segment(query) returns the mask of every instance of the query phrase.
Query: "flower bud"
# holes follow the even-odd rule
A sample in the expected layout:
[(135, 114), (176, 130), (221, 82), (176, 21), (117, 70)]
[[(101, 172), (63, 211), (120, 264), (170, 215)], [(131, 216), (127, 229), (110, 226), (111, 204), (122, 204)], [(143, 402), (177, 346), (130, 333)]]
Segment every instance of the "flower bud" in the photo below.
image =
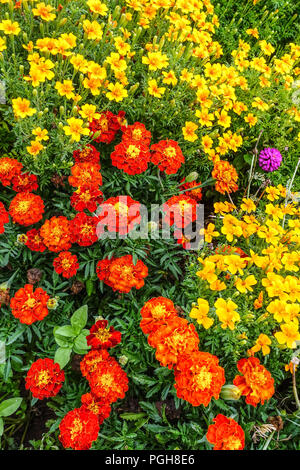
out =
[(60, 106), (59, 111), (61, 116), (62, 115), (63, 115), (65, 111), (65, 110), (64, 106)]
[(193, 172), (192, 172), (185, 178), (185, 182), (190, 182), (194, 181), (198, 178), (199, 174), (195, 171)]
[(136, 85), (131, 86), (131, 88), (129, 90), (128, 94), (131, 95), (129, 94), (134, 94), (137, 89), (138, 89), (139, 85), (139, 83), (134, 84)]
[(67, 23), (68, 19), (69, 18), (63, 18), (59, 23), (60, 26), (63, 26)]
[(123, 355), (119, 357), (119, 361), (120, 365), (124, 366), (126, 365), (128, 361), (128, 357), (124, 355)]
[(220, 397), (225, 400), (231, 400), (236, 401), (240, 399), (241, 395), (241, 390), (236, 386), (232, 384), (228, 384), (223, 386), (220, 393)]

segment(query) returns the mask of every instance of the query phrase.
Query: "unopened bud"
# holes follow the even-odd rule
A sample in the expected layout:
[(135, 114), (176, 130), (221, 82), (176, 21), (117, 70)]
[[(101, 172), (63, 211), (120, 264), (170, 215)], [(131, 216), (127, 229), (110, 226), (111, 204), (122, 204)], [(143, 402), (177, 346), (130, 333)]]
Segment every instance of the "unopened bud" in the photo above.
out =
[(67, 23), (68, 19), (66, 18), (65, 18), (61, 19), (61, 21), (59, 23), (60, 26), (63, 26)]
[(126, 365), (128, 361), (128, 357), (124, 355), (123, 355), (119, 357), (119, 361), (120, 365), (124, 366)]
[(220, 393), (220, 397), (225, 400), (231, 400), (236, 401), (240, 399), (241, 395), (241, 390), (236, 386), (232, 384), (228, 384), (223, 386)]
[(185, 178), (185, 182), (191, 182), (197, 180), (197, 179), (199, 175), (195, 170), (194, 172), (192, 172)]

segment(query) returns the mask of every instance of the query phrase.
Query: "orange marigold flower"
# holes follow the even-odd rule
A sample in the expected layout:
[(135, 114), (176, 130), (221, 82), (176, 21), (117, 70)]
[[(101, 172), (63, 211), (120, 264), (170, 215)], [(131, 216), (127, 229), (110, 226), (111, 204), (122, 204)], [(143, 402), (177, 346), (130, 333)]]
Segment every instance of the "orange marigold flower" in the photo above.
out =
[(33, 363), (28, 371), (26, 378), (25, 388), (30, 390), (34, 398), (42, 399), (55, 396), (60, 390), (65, 379), (65, 375), (63, 370), (61, 370), (59, 365), (49, 358), (39, 359)]
[(196, 182), (198, 181), (194, 180), (190, 182), (185, 182), (185, 178), (181, 179), (180, 190), (188, 189), (190, 190), (186, 191), (184, 194), (194, 199), (198, 202), (202, 199), (202, 188), (200, 187), (199, 188), (195, 189), (189, 189), (196, 186), (200, 186), (201, 185), (201, 182)]
[(40, 229), (40, 234), (43, 240), (43, 242), (50, 251), (56, 252), (63, 251), (67, 251), (71, 246), (71, 235), (70, 224), (67, 218), (63, 216), (55, 217), (55, 216), (50, 219), (45, 221), (45, 222)]
[(59, 426), (60, 431), (59, 440), (65, 448), (71, 448), (75, 450), (89, 450), (94, 440), (95, 441), (98, 437), (99, 429), (99, 424), (97, 415), (90, 411), (85, 407), (77, 408), (67, 413), (62, 420)]
[(151, 146), (151, 151), (153, 152), (151, 156), (151, 162), (159, 167), (160, 171), (164, 171), (168, 174), (174, 174), (178, 171), (181, 166), (185, 161), (185, 159), (179, 146), (177, 142), (173, 140), (163, 140), (158, 143)]
[(29, 325), (37, 321), (42, 320), (48, 315), (47, 303), (50, 297), (42, 288), (38, 288), (33, 292), (33, 284), (26, 284), (24, 287), (19, 289), (11, 300), (10, 305), (14, 317), (19, 319), (21, 323)]
[(26, 234), (27, 240), (26, 238), (25, 244), (29, 249), (33, 251), (43, 252), (47, 249), (46, 248), (45, 244), (43, 243), (43, 239), (40, 234), (40, 230), (38, 229), (30, 229)]
[(71, 175), (68, 179), (70, 185), (74, 187), (80, 187), (84, 185), (93, 186), (97, 187), (102, 184), (102, 176), (100, 172), (100, 165), (95, 163), (85, 162), (77, 163), (71, 167)]
[(3, 157), (1, 158), (0, 159), (0, 182), (5, 186), (9, 186), (15, 176), (20, 175), (23, 165), (15, 159), (14, 159), (7, 157)]
[(225, 384), (225, 376), (224, 369), (219, 366), (219, 361), (217, 357), (207, 352), (193, 351), (191, 354), (180, 357), (175, 369), (175, 387), (177, 391), (177, 397), (186, 400), (194, 406), (198, 406), (202, 404), (207, 407), (212, 398), (218, 399), (223, 385)]
[(84, 185), (78, 188), (72, 195), (70, 199), (71, 205), (76, 211), (81, 212), (86, 209), (91, 212), (95, 212), (98, 206), (103, 202), (103, 194), (97, 187)]
[(105, 419), (109, 417), (111, 410), (111, 408), (108, 402), (95, 396), (91, 393), (87, 393), (81, 396), (81, 398), (82, 408), (85, 408), (97, 415), (98, 419), (99, 425), (101, 425)]
[[(132, 255), (125, 255), (125, 256), (111, 260), (109, 265), (105, 261), (104, 266), (100, 260), (97, 265), (97, 274), (100, 280), (101, 280), (118, 292), (127, 293), (133, 288), (139, 289), (144, 286), (144, 278), (148, 276), (148, 268), (140, 259), (134, 265)], [(103, 278), (102, 271), (102, 265), (104, 268), (105, 273)]]
[(73, 157), (76, 163), (85, 163), (87, 162), (95, 164), (100, 164), (100, 153), (93, 145), (89, 144), (87, 144), (85, 148), (81, 149), (83, 150), (78, 149), (73, 152)]
[(176, 317), (177, 317), (177, 312), (175, 307), (172, 301), (164, 297), (157, 297), (149, 300), (145, 303), (141, 310), (142, 319), (140, 323), (140, 326), (144, 334), (148, 334), (155, 331), (164, 324), (166, 325), (169, 321)]
[(189, 354), (198, 349), (199, 338), (194, 325), (185, 319), (179, 317), (175, 317), (168, 320), (167, 324), (163, 324), (156, 330), (149, 335), (148, 340), (149, 345), (156, 349), (156, 358), (162, 366), (166, 366), (171, 369), (180, 359), (182, 355)]
[(92, 349), (92, 350), (88, 352), (80, 363), (81, 374), (89, 380), (92, 374), (96, 372), (97, 372), (99, 364), (103, 361), (107, 361), (111, 359), (111, 357), (106, 349)]
[(230, 163), (226, 161), (220, 160), (215, 163), (214, 168), (212, 172), (212, 177), (216, 179), (215, 185), (215, 189), (222, 194), (229, 193), (237, 191), (238, 187), (236, 183), (238, 179), (238, 175), (234, 167)]
[(89, 216), (82, 212), (78, 212), (74, 218), (70, 222), (71, 237), (71, 241), (81, 246), (89, 246), (96, 242), (98, 239), (96, 228), (99, 222), (97, 217)]
[(33, 174), (28, 173), (18, 174), (12, 179), (13, 188), (12, 189), (17, 192), (30, 192), (34, 191), (38, 189), (37, 176)]
[(107, 349), (111, 348), (115, 346), (121, 342), (121, 332), (115, 330), (113, 326), (108, 327), (108, 320), (99, 320), (92, 326), (90, 330), (90, 334), (86, 337), (88, 346), (91, 346), (92, 349)]
[(94, 135), (94, 141), (99, 142), (110, 144), (114, 139), (116, 134), (124, 122), (125, 112), (121, 111), (116, 115), (109, 111), (107, 111), (102, 113), (98, 119), (95, 119), (90, 123), (89, 128)]
[(192, 222), (196, 220), (197, 216), (197, 202), (192, 198), (183, 194), (182, 195), (174, 196), (167, 200), (163, 205), (163, 209), (165, 213), (164, 221), (171, 226), (174, 224), (179, 228), (184, 228)]
[(5, 208), (4, 204), (0, 201), (0, 234), (3, 233), (4, 233), (4, 225), (8, 223), (9, 221), (9, 215)]
[(13, 221), (21, 225), (28, 226), (36, 223), (41, 220), (42, 216), (44, 212), (44, 203), (40, 196), (27, 192), (22, 192), (17, 194), (12, 200), (10, 204), (9, 211)]
[(132, 125), (122, 126), (121, 128), (122, 134), (122, 141), (124, 142), (128, 140), (129, 141), (133, 143), (140, 143), (146, 146), (149, 146), (151, 139), (151, 132), (147, 130), (143, 124), (139, 122), (136, 122)]
[(245, 437), (244, 432), (240, 425), (232, 418), (228, 418), (222, 414), (218, 414), (213, 420), (215, 424), (208, 426), (208, 431), (206, 437), (209, 442), (214, 445), (213, 450), (240, 450), (244, 449), (245, 441)]
[(270, 399), (275, 392), (274, 387), (274, 380), (268, 370), (262, 365), (260, 363), (259, 359), (255, 357), (250, 357), (247, 359), (242, 359), (238, 361), (237, 366), (238, 370), (244, 375), (237, 375), (233, 381), (233, 384), (237, 386), (241, 390), (241, 394), (246, 396), (246, 403), (256, 407), (258, 403), (264, 404), (265, 401)]
[(90, 376), (89, 381), (90, 388), (92, 393), (99, 398), (103, 399), (110, 403), (116, 402), (119, 398), (123, 399), (128, 389), (128, 378), (125, 372), (114, 358), (110, 357), (110, 360), (105, 360), (99, 363), (96, 371)]
[(126, 174), (132, 175), (141, 174), (147, 170), (150, 159), (150, 152), (148, 147), (142, 142), (134, 141), (128, 139), (116, 145), (114, 151), (111, 155), (112, 164), (119, 169), (123, 170)]
[(69, 251), (64, 251), (59, 253), (58, 257), (54, 259), (53, 264), (55, 270), (58, 274), (62, 274), (62, 276), (66, 278), (70, 278), (76, 275), (78, 268), (79, 270), (79, 265), (78, 260), (76, 255), (72, 255)]
[(98, 212), (98, 220), (99, 224), (97, 228), (98, 233), (100, 235), (106, 225), (109, 232), (117, 232), (121, 235), (124, 235), (130, 232), (135, 226), (141, 222), (140, 208), (141, 206), (139, 202), (134, 200), (129, 196), (118, 196), (116, 197), (112, 197), (103, 202), (99, 207)]

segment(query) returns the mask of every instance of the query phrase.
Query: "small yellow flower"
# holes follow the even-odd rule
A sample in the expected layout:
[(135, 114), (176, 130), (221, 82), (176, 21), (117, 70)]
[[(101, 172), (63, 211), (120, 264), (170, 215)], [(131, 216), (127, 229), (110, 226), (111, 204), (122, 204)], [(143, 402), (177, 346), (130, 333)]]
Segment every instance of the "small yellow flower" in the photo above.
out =
[(190, 313), (190, 317), (197, 320), (198, 324), (202, 325), (205, 329), (206, 329), (210, 328), (214, 322), (214, 320), (208, 317), (209, 307), (207, 300), (200, 298), (199, 297), (197, 301), (198, 305), (197, 306), (192, 308)]
[(30, 107), (30, 101), (24, 98), (19, 97), (15, 99), (12, 99), (12, 103), (14, 114), (16, 118), (22, 118), (29, 117), (36, 113), (36, 109)]
[(198, 128), (198, 125), (190, 121), (186, 121), (185, 124), (185, 125), (182, 129), (184, 138), (186, 141), (193, 142), (198, 139), (198, 137), (195, 132)]
[(45, 141), (49, 140), (48, 132), (47, 129), (41, 129), (40, 127), (36, 127), (38, 128), (33, 129), (32, 134), (36, 136), (36, 140), (39, 141)]
[(67, 136), (71, 136), (71, 140), (78, 142), (80, 141), (81, 135), (89, 135), (90, 132), (88, 128), (83, 128), (84, 121), (73, 117), (67, 120), (68, 126), (63, 127), (64, 131)]
[(165, 87), (159, 87), (157, 83), (156, 79), (152, 79), (148, 81), (148, 91), (150, 95), (159, 98), (161, 98), (165, 91)]
[(114, 101), (113, 100), (117, 102), (121, 101), (128, 96), (127, 90), (126, 90), (122, 84), (117, 82), (118, 83), (112, 84), (114, 83), (109, 83), (107, 88), (110, 90), (107, 94), (106, 92), (106, 96), (110, 101)]
[(35, 141), (31, 141), (31, 145), (26, 147), (29, 154), (30, 154), (33, 156), (37, 156), (40, 152), (40, 151), (44, 149), (44, 146), (37, 140), (33, 140)]

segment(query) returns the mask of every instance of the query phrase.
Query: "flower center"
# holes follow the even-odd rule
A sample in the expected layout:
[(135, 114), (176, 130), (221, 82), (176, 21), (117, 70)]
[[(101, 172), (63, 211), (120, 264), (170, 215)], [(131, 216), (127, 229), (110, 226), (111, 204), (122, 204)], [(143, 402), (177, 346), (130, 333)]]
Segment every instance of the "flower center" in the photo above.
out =
[(171, 146), (167, 147), (164, 151), (165, 155), (169, 158), (174, 158), (176, 155), (176, 149), (174, 147)]
[(47, 370), (43, 370), (39, 372), (36, 382), (38, 387), (40, 387), (48, 384), (51, 378), (49, 373)]
[(134, 145), (129, 145), (128, 150), (127, 148), (126, 154), (128, 158), (132, 158), (134, 159), (138, 157), (140, 153), (140, 149)]
[(204, 365), (196, 375), (194, 379), (197, 387), (199, 389), (202, 391), (206, 389), (211, 385), (212, 379), (212, 373), (208, 371), (208, 370)]

